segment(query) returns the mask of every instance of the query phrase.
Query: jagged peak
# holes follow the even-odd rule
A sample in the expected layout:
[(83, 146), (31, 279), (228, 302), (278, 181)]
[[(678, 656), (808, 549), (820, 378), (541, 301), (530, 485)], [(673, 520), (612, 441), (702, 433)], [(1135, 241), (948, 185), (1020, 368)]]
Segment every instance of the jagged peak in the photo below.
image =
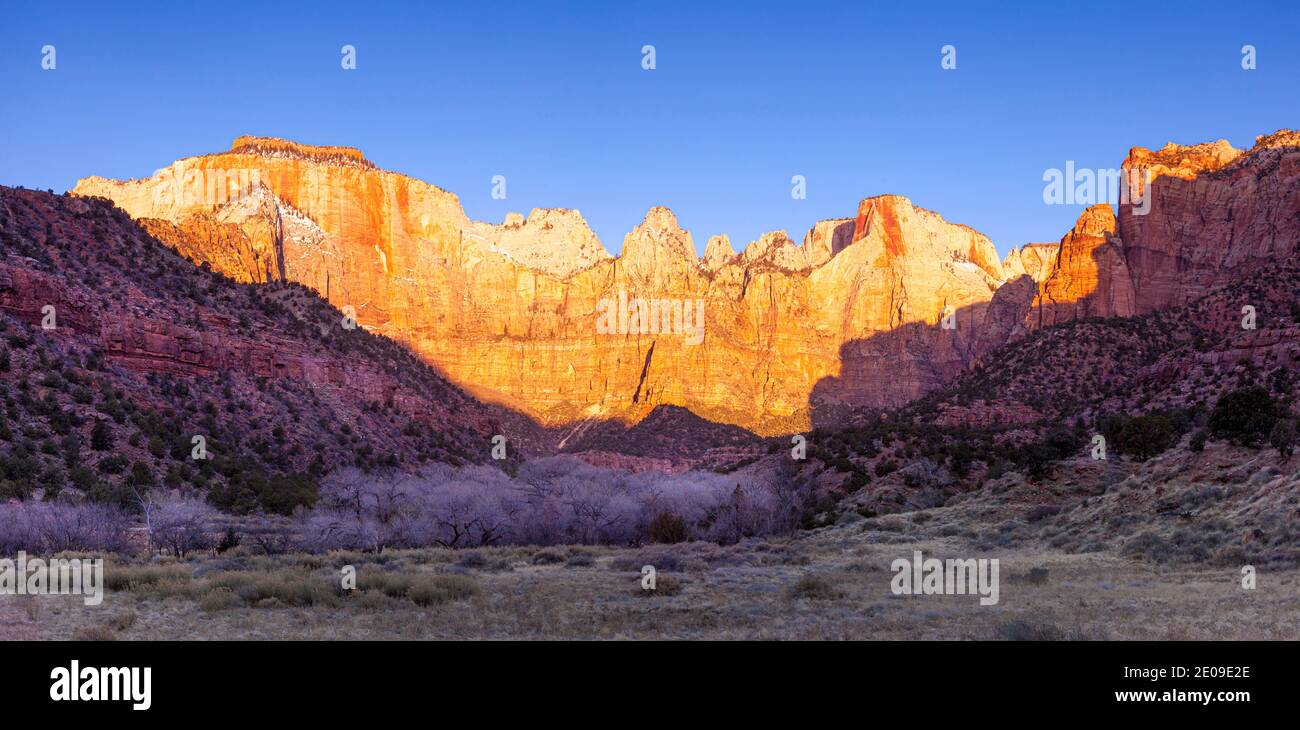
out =
[(1101, 203), (1090, 206), (1082, 212), (1076, 221), (1071, 233), (1077, 236), (1082, 235), (1094, 236), (1107, 235), (1114, 235), (1117, 225), (1117, 219), (1114, 210), (1110, 204)]
[[(993, 280), (1003, 280), (1001, 260), (991, 240), (983, 233), (967, 225), (951, 222), (935, 211), (918, 206), (905, 196), (893, 194), (884, 194), (866, 198), (860, 202), (852, 239), (854, 243), (873, 234), (882, 245), (886, 254), (892, 258), (905, 257), (917, 244), (926, 245), (925, 241), (940, 242), (956, 260), (972, 263)], [(965, 235), (947, 235), (952, 232), (959, 232)], [(942, 234), (936, 239), (934, 233)]]
[(801, 245), (807, 258), (809, 266), (815, 268), (826, 264), (841, 251), (853, 243), (853, 237), (855, 218), (849, 217), (818, 220), (806, 233)]
[(706, 245), (705, 253), (701, 263), (707, 269), (715, 271), (733, 259), (737, 254), (733, 247), (727, 234), (718, 234), (710, 237)]
[(652, 206), (647, 212), (639, 227), (661, 231), (677, 231), (682, 230), (674, 213), (669, 208), (662, 206)]
[(666, 207), (654, 206), (649, 209), (642, 222), (625, 236), (621, 258), (626, 258), (631, 254), (633, 258), (639, 256), (641, 251), (647, 247), (665, 249), (680, 257), (687, 258), (694, 261), (697, 257), (690, 233), (680, 226), (674, 213)]
[(1028, 256), (1041, 256), (1053, 254), (1061, 246), (1059, 242), (1034, 242), (1026, 243), (1019, 247), (1012, 247), (1003, 261), (1004, 266), (1010, 261), (1014, 259), (1022, 259)]
[(1144, 147), (1132, 147), (1123, 163), (1124, 169), (1143, 170), (1146, 182), (1165, 176), (1188, 180), (1204, 175), (1228, 174), (1245, 166), (1270, 165), (1281, 150), (1300, 148), (1300, 131), (1281, 129), (1269, 135), (1258, 135), (1253, 146), (1248, 150), (1238, 149), (1223, 139), (1191, 145), (1180, 145), (1170, 142), (1156, 152)]
[[(911, 199), (903, 195), (889, 193), (871, 196), (862, 200), (859, 205), (858, 220), (861, 224), (865, 215), (870, 211), (877, 208), (885, 208), (891, 210), (906, 210), (924, 217), (932, 218), (943, 224), (966, 230), (987, 240), (987, 236), (968, 225), (950, 221), (937, 211), (916, 205)], [(866, 234), (866, 230), (859, 231), (855, 229), (854, 242)]]
[(1024, 244), (1018, 248), (1013, 248), (1012, 251), (1022, 253), (1034, 251), (1055, 249), (1059, 246), (1059, 242), (1030, 242)]
[(716, 250), (720, 252), (724, 252), (730, 255), (736, 253), (732, 245), (728, 234), (723, 233), (714, 235), (709, 238), (706, 245), (706, 254), (711, 250)]
[(1240, 151), (1225, 139), (1219, 139), (1219, 140), (1191, 145), (1181, 145), (1169, 140), (1159, 151), (1165, 153), (1183, 152), (1192, 151), (1206, 153), (1229, 153), (1233, 151)]
[(589, 226), (579, 210), (567, 208), (533, 208), (522, 223), (528, 225), (553, 225), (557, 223), (568, 225), (575, 225), (589, 230)]
[(577, 209), (562, 208), (534, 208), (526, 218), (518, 212), (508, 213), (502, 225), (493, 225), (476, 222), (468, 223), (467, 231), (491, 243), (492, 251), (516, 263), (564, 279), (611, 256)]
[(1003, 276), (1006, 281), (1013, 281), (1024, 275), (1028, 275), (1035, 281), (1041, 281), (1047, 277), (1054, 265), (1062, 245), (1058, 242), (1031, 242), (1010, 250), (1002, 262)]
[(834, 228), (847, 223), (851, 223), (854, 219), (853, 217), (842, 217), (840, 218), (822, 219), (815, 222), (805, 235), (805, 242), (818, 231), (829, 228), (834, 229)]
[(761, 233), (759, 238), (751, 242), (745, 247), (743, 254), (746, 259), (760, 258), (776, 249), (788, 247), (795, 248), (796, 244), (789, 238), (785, 229)]
[(759, 238), (748, 245), (742, 254), (742, 260), (746, 265), (767, 264), (789, 271), (799, 271), (809, 268), (806, 251), (789, 238), (785, 229), (763, 233)]
[(772, 231), (762, 233), (756, 241), (750, 243), (749, 246), (760, 245), (769, 246), (774, 245), (784, 245), (786, 244), (795, 245), (793, 241), (789, 238), (787, 231), (783, 228), (778, 230)]

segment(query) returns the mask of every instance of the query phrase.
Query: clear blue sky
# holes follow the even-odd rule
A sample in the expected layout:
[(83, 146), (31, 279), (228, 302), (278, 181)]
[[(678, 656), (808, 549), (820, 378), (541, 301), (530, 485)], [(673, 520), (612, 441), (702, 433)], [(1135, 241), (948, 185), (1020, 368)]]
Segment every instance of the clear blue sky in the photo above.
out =
[[(709, 234), (727, 232), (737, 248), (766, 230), (787, 229), (797, 241), (816, 219), (850, 216), (863, 196), (895, 192), (990, 235), (1002, 253), (1027, 241), (1058, 240), (1081, 209), (1042, 203), (1043, 171), (1073, 160), (1083, 167), (1118, 167), (1129, 147), (1223, 139), (1248, 147), (1257, 135), (1300, 125), (1300, 6), (1295, 2), (1066, 3), (794, 2), (387, 3), (375, 2), (130, 2), (6, 2), (0, 13), (0, 183), (65, 190), (82, 176), (141, 177), (183, 156), (223, 150), (240, 134), (275, 135), (310, 143), (354, 145), (381, 167), (409, 174), (457, 192), (470, 216), (498, 222), (508, 210), (577, 207), (612, 252), (652, 204), (671, 206), (702, 250)], [(807, 178), (807, 200), (791, 200), (789, 179), (797, 173)], [(358, 70), (340, 69), (340, 46), (357, 47)], [(58, 70), (41, 71), (41, 47), (56, 45)], [(1257, 46), (1258, 69), (1242, 71), (1241, 46)], [(957, 70), (940, 69), (940, 47), (957, 47)], [(508, 200), (492, 200), (490, 179), (507, 176)], [(657, 70), (641, 69), (641, 47), (655, 45)]]

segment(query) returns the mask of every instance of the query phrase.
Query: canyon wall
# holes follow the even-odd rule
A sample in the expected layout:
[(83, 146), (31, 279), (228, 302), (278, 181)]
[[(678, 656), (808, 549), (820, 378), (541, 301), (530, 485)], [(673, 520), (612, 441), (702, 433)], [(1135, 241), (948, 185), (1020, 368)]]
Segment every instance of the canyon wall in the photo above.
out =
[(678, 405), (708, 419), (771, 434), (804, 430), (823, 407), (900, 405), (929, 390), (1030, 329), (1083, 317), (1126, 316), (1189, 300), (1273, 257), (1289, 255), (1298, 240), (1298, 134), (1281, 131), (1245, 153), (1222, 144), (1131, 151), (1125, 166), (1150, 175), (1146, 215), (1129, 205), (1089, 207), (1059, 244), (1030, 244), (1000, 261), (989, 238), (892, 194), (867, 198), (852, 217), (817, 222), (798, 245), (782, 231), (767, 233), (738, 252), (724, 234), (710, 238), (700, 259), (692, 237), (666, 208), (653, 208), (625, 239), (619, 257), (609, 255), (577, 211), (556, 209), (509, 215), (501, 225), (470, 220), (454, 194), (422, 181), (378, 169), (353, 148), (311, 146), (267, 138), (240, 137), (228, 152), (183, 159), (149, 178), (122, 182), (90, 177), (77, 183), (75, 194), (107, 197), (180, 252), (244, 283), (290, 279), (312, 288), (371, 330), (402, 342), (474, 396), (518, 410), (547, 425), (566, 426), (607, 418), (636, 423), (658, 405)]
[[(159, 237), (188, 256), (246, 283), (286, 279), (306, 284), (340, 308), (352, 307), (362, 326), (402, 341), (469, 392), (558, 426), (602, 417), (634, 422), (662, 403), (683, 406), (708, 419), (771, 434), (801, 430), (810, 425), (813, 389), (821, 380), (837, 383), (818, 392), (837, 402), (871, 406), (900, 405), (969, 364), (981, 349), (1011, 335), (1004, 325), (984, 333), (986, 312), (1005, 275), (989, 239), (895, 195), (864, 199), (854, 217), (820, 222), (797, 245), (783, 232), (769, 233), (737, 253), (725, 237), (714, 237), (700, 260), (692, 237), (666, 208), (653, 208), (625, 239), (620, 256), (610, 257), (575, 210), (536, 210), (496, 225), (469, 220), (455, 195), (427, 183), (376, 168), (351, 148), (322, 148), (263, 138), (239, 138), (229, 152), (184, 159), (146, 179), (120, 182), (88, 177), (73, 192), (109, 198)], [(637, 300), (669, 300), (668, 323), (656, 309), (652, 328), (637, 316)], [(702, 316), (702, 334), (677, 310)], [(939, 326), (946, 311), (956, 328)]]
[(1072, 230), (1051, 247), (1028, 246), (1009, 255), (1004, 265), (1009, 273), (1023, 271), (1039, 282), (1039, 291), (1025, 325), (1030, 329), (1088, 317), (1132, 316), (1187, 303), (1249, 275), (1260, 266), (1292, 257), (1300, 240), (1300, 132), (1284, 131), (1258, 138), (1252, 150), (1239, 150), (1224, 141), (1188, 146), (1171, 143), (1157, 151), (1135, 146), (1122, 164), (1128, 194), (1118, 207), (1118, 217), (1110, 205), (1094, 205), (1083, 212)]
[(1300, 132), (1284, 131), (1258, 138), (1251, 151), (1236, 150), (1225, 141), (1191, 146), (1169, 145), (1155, 152), (1138, 146), (1130, 152), (1123, 166), (1136, 171), (1139, 186), (1150, 186), (1150, 202), (1137, 198), (1119, 207), (1118, 232), (1135, 287), (1135, 308), (1139, 313), (1188, 302), (1245, 275), (1262, 264), (1291, 256), (1300, 240)]

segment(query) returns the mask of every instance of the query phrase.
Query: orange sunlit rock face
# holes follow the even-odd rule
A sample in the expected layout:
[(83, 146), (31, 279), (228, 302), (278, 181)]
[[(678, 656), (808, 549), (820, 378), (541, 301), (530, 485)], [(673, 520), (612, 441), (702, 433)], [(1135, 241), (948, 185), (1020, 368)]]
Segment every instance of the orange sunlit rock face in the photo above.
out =
[[(292, 279), (319, 291), (338, 307), (353, 306), (361, 324), (405, 343), (457, 383), (483, 398), (514, 407), (548, 424), (566, 424), (600, 416), (635, 421), (659, 404), (681, 405), (700, 415), (765, 433), (790, 432), (810, 425), (810, 398), (818, 381), (835, 381), (834, 399), (861, 405), (896, 405), (923, 392), (976, 357), (984, 311), (1003, 280), (1002, 266), (989, 239), (895, 195), (864, 200), (856, 219), (820, 222), (798, 246), (782, 232), (768, 234), (737, 253), (725, 237), (715, 238), (701, 261), (692, 237), (666, 208), (653, 208), (627, 238), (617, 259), (604, 250), (577, 211), (541, 210), (495, 225), (469, 220), (454, 194), (415, 179), (377, 169), (352, 148), (307, 146), (281, 140), (242, 137), (229, 152), (183, 159), (150, 178), (123, 182), (88, 177), (73, 192), (110, 198), (167, 243), (242, 282)], [(649, 331), (617, 322), (611, 333), (597, 331), (602, 305), (635, 299), (663, 300), (703, 314), (703, 332)], [(894, 365), (859, 382), (842, 382), (842, 356), (856, 373), (885, 346)], [(872, 341), (913, 322), (923, 325), (913, 336), (929, 338), (921, 355), (911, 355), (906, 340)], [(939, 328), (946, 307), (955, 313), (957, 330)]]
[(823, 405), (896, 406), (936, 387), (989, 352), (1031, 329), (1083, 317), (1129, 315), (1189, 299), (1288, 248), (1300, 203), (1295, 132), (1268, 136), (1247, 154), (1223, 144), (1132, 151), (1125, 165), (1150, 176), (1146, 216), (1130, 205), (1089, 207), (1059, 244), (1030, 244), (1000, 261), (989, 238), (892, 194), (864, 199), (853, 217), (818, 222), (798, 245), (783, 232), (768, 233), (738, 252), (726, 236), (712, 236), (699, 259), (694, 239), (667, 208), (652, 208), (624, 241), (620, 257), (610, 256), (576, 210), (536, 210), (496, 225), (468, 219), (455, 195), (423, 181), (378, 169), (353, 148), (309, 146), (276, 139), (241, 137), (229, 152), (183, 159), (147, 179), (119, 182), (96, 177), (80, 181), (74, 193), (110, 198), (163, 241), (242, 282), (289, 279), (313, 288), (342, 310), (352, 306), (360, 324), (404, 343), (475, 396), (515, 408), (550, 426), (607, 418), (636, 422), (660, 404), (680, 405), (705, 418), (771, 434), (805, 430)]
[(1119, 244), (1115, 239), (1116, 221), (1113, 209), (1107, 204), (1090, 206), (1079, 218), (1072, 230), (1064, 236), (1056, 250), (1056, 259), (1041, 282), (1031, 318), (1031, 326), (1049, 326), (1063, 322), (1093, 316), (1131, 316), (1134, 312), (1133, 284)]
[(1010, 279), (1022, 276), (1028, 276), (1037, 282), (1044, 280), (1055, 265), (1059, 250), (1059, 243), (1030, 243), (1010, 252), (1002, 263), (1004, 274)]

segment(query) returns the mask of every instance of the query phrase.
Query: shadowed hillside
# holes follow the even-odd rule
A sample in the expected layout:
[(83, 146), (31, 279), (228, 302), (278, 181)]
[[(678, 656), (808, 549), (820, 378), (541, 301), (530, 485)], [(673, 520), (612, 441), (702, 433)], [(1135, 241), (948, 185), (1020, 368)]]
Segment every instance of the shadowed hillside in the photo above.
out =
[[(345, 322), (343, 315), (300, 284), (243, 285), (191, 263), (156, 241), (109, 202), (0, 187), (0, 397), (0, 498), (73, 496), (127, 504), (155, 486), (207, 490), (213, 502), (229, 510), (285, 512), (314, 500), (317, 478), (343, 465), (362, 469), (411, 468), (434, 461), (455, 464), (490, 462), (491, 436), (503, 433), (511, 444), (509, 461), (518, 461), (518, 450), (538, 448), (545, 435), (525, 418), (470, 398), (397, 344)], [(193, 458), (200, 441), (209, 458)]]

